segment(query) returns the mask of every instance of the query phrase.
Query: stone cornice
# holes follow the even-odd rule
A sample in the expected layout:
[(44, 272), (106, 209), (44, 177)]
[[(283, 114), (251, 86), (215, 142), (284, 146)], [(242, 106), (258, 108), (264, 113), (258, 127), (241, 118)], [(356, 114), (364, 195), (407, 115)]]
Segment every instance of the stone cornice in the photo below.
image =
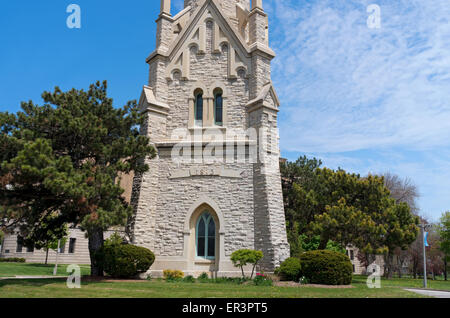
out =
[(252, 44), (249, 49), (250, 53), (254, 54), (255, 53), (259, 53), (265, 55), (269, 58), (272, 59), (276, 57), (276, 54), (271, 48), (264, 44), (257, 42), (253, 44)]
[(196, 146), (221, 146), (232, 145), (232, 144), (236, 145), (255, 146), (257, 145), (257, 141), (251, 140), (243, 140), (229, 139), (231, 140), (215, 141), (201, 141), (179, 140), (169, 140), (154, 142), (155, 147), (160, 148), (172, 148), (175, 146), (186, 147), (191, 146), (195, 147)]
[(153, 90), (148, 86), (144, 86), (139, 102), (139, 105), (142, 112), (153, 112), (158, 113), (162, 115), (168, 115), (170, 108), (167, 104), (157, 100), (154, 95)]
[(253, 9), (250, 12), (249, 17), (255, 14), (259, 14), (265, 17), (267, 17), (267, 13), (261, 8), (257, 7)]

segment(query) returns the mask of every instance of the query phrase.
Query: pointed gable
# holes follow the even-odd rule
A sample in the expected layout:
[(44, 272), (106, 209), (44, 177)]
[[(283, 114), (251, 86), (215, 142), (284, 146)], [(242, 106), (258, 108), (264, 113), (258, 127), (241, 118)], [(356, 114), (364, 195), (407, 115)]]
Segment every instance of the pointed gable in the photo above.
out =
[(229, 18), (223, 11), (217, 0), (204, 0), (197, 8), (178, 36), (165, 54), (170, 61), (166, 71), (166, 77), (168, 80), (173, 79), (176, 73), (181, 74), (181, 79), (186, 80), (190, 80), (190, 62), (191, 48), (195, 48), (197, 54), (204, 54), (207, 46), (207, 22), (212, 23), (213, 32), (212, 39), (212, 49), (214, 53), (221, 53), (222, 46), (226, 44), (229, 50), (228, 65), (228, 78), (236, 78), (239, 71), (244, 71), (246, 75), (251, 74), (251, 60), (249, 48), (243, 38), (232, 24)]
[(247, 105), (247, 107), (251, 107), (261, 105), (271, 108), (277, 109), (280, 105), (280, 103), (279, 99), (272, 82), (267, 82), (269, 83), (265, 84), (258, 95), (258, 97), (250, 101)]
[(142, 112), (143, 111), (148, 111), (150, 110), (158, 113), (167, 114), (168, 110), (170, 109), (168, 105), (162, 102), (158, 101), (154, 95), (153, 90), (151, 87), (145, 85), (143, 88), (139, 102), (139, 106)]
[(192, 35), (197, 28), (203, 14), (209, 9), (215, 21), (221, 25), (221, 29), (232, 42), (244, 53), (249, 54), (250, 52), (249, 48), (245, 41), (232, 24), (227, 16), (223, 11), (217, 0), (203, 0), (202, 4), (200, 4), (192, 15), (190, 19), (186, 24), (186, 26), (172, 44), (167, 53), (170, 58), (173, 58), (184, 42), (189, 41), (189, 35)]

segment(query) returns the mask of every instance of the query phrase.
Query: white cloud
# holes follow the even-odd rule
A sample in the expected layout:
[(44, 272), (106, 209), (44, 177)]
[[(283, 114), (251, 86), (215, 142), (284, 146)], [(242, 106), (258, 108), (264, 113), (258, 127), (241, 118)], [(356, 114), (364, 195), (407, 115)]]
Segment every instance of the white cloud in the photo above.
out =
[(285, 150), (313, 152), (339, 152), (373, 148), (403, 146), (416, 149), (427, 149), (450, 145), (450, 48), (450, 7), (447, 0), (424, 1), (420, 0), (396, 1), (377, 1), (381, 8), (383, 27), (379, 30), (369, 29), (366, 23), (367, 17), (366, 8), (372, 1), (316, 1), (308, 2), (268, 0), (264, 6), (277, 23), (275, 28), (272, 20), (272, 46), (279, 55), (274, 62), (273, 78), (277, 85), (283, 104), (283, 122), (281, 126), (282, 146)]
[[(279, 56), (274, 60), (272, 76), (282, 102), (280, 117), (281, 147), (284, 153), (291, 155), (293, 160), (299, 154), (309, 154), (323, 159), (325, 165), (334, 168), (340, 167), (361, 174), (391, 172), (404, 177), (410, 177), (418, 186), (422, 196), (419, 201), (422, 213), (430, 215), (436, 220), (443, 211), (450, 209), (450, 4), (448, 0), (314, 0), (308, 1), (286, 0), (265, 0), (265, 8), (271, 19), (271, 46)], [(367, 6), (374, 3), (381, 7), (381, 29), (369, 29), (366, 22), (368, 17)]]

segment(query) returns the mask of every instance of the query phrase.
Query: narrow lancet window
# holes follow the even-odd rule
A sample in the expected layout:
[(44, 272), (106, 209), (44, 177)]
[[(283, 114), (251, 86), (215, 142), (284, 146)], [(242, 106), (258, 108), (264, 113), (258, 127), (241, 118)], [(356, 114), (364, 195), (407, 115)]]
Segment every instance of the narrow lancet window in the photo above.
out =
[(215, 104), (214, 110), (215, 124), (219, 126), (222, 126), (223, 124), (223, 95), (222, 91), (218, 89), (218, 90), (215, 91), (215, 101), (214, 106)]
[(195, 110), (194, 108), (195, 124), (197, 126), (202, 126), (203, 122), (203, 92), (200, 90), (199, 90), (195, 92), (195, 106), (194, 104)]
[(216, 230), (216, 226), (213, 217), (208, 213), (203, 213), (199, 218), (197, 222), (196, 233), (197, 233), (196, 242), (197, 257), (202, 258), (211, 259), (215, 259), (215, 252)]

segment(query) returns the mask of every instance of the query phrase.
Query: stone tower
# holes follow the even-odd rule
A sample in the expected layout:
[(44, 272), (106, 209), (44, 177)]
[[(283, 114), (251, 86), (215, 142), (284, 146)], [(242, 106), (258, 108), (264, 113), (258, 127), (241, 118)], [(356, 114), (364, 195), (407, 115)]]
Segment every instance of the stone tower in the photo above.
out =
[(135, 212), (128, 225), (133, 243), (151, 249), (157, 258), (151, 269), (153, 275), (161, 275), (164, 269), (178, 269), (192, 275), (208, 272), (221, 276), (241, 275), (230, 261), (230, 254), (239, 249), (256, 249), (264, 252), (261, 269), (271, 271), (289, 256), (289, 246), (287, 242), (280, 176), (277, 116), (279, 109), (279, 101), (271, 81), (271, 60), (276, 56), (269, 47), (267, 15), (260, 0), (220, 0), (185, 0), (185, 8), (175, 15), (171, 14), (170, 0), (161, 0), (161, 14), (157, 20), (156, 50), (146, 59), (150, 67), (148, 86), (144, 86), (140, 101), (141, 110), (147, 115), (140, 133), (149, 136), (158, 153), (156, 159), (145, 159), (151, 170), (134, 178), (132, 200)]

